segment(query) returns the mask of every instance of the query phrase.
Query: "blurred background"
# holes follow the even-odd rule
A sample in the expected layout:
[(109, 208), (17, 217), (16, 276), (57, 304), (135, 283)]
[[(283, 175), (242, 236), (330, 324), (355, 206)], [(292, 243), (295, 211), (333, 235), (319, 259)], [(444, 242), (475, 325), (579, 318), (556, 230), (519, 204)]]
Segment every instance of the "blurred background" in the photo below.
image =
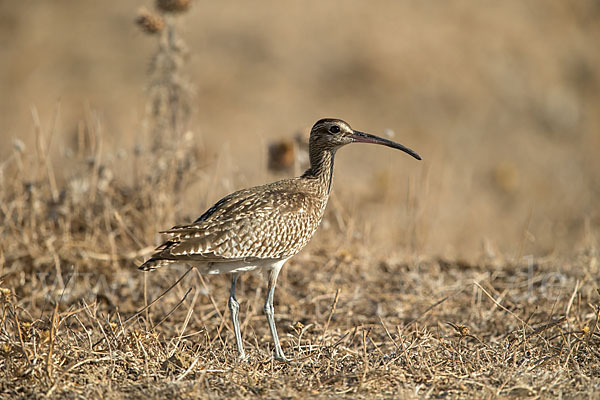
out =
[[(194, 218), (223, 195), (235, 189), (293, 175), (299, 171), (272, 172), (267, 169), (269, 145), (301, 134), (305, 140), (313, 123), (324, 116), (346, 119), (355, 129), (389, 137), (416, 150), (423, 158), (422, 163), (392, 149), (363, 145), (348, 146), (337, 154), (332, 206), (337, 214), (336, 231), (328, 223), (318, 235), (343, 234), (381, 254), (474, 259), (502, 257), (513, 260), (529, 254), (537, 256), (571, 255), (598, 242), (600, 222), (600, 94), (600, 4), (599, 0), (471, 2), (388, 1), (214, 2), (196, 0), (188, 11), (172, 20), (188, 50), (181, 70), (191, 95), (188, 138), (200, 144), (212, 177), (180, 188), (181, 207), (173, 221), (180, 223)], [(118, 179), (135, 179), (131, 161), (136, 150), (150, 147), (148, 120), (149, 66), (159, 44), (133, 23), (141, 6), (152, 7), (152, 1), (1, 1), (0, 11), (0, 161), (10, 156), (16, 138), (30, 151), (36, 146), (32, 108), (37, 110), (43, 129), (54, 127), (50, 152), (58, 182), (70, 176), (68, 157), (82, 125), (93, 114), (103, 135), (103, 157), (119, 159)]]

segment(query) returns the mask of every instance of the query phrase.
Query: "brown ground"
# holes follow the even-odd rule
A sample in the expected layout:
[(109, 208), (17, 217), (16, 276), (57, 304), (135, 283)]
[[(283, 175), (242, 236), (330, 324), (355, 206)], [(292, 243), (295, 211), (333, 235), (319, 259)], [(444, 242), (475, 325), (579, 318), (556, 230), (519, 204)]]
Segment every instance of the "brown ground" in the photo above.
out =
[[(133, 24), (137, 6), (128, 2), (0, 2), (0, 146), (0, 285), (3, 309), (0, 325), (0, 392), (1, 396), (86, 398), (209, 397), (537, 397), (594, 398), (600, 395), (600, 294), (598, 290), (600, 234), (600, 67), (600, 4), (596, 1), (419, 2), (340, 2), (196, 3), (176, 20), (176, 28), (188, 48), (185, 56), (157, 51), (158, 37), (150, 37)], [(261, 275), (246, 274), (239, 291), (243, 335), (251, 360), (238, 364), (226, 303), (228, 278), (199, 276), (192, 270), (172, 289), (167, 291), (187, 270), (183, 265), (144, 275), (135, 269), (161, 237), (155, 232), (194, 218), (224, 194), (239, 188), (293, 173), (274, 174), (266, 170), (268, 143), (306, 133), (314, 121), (327, 115), (348, 120), (355, 128), (381, 135), (390, 128), (396, 140), (417, 150), (425, 158), (422, 163), (389, 149), (354, 145), (338, 152), (334, 191), (324, 223), (311, 245), (286, 265), (276, 290), (276, 317), (289, 365), (271, 361), (272, 344), (261, 308), (266, 289)], [(182, 63), (178, 71), (156, 68), (173, 59)], [(159, 102), (172, 89), (178, 103)], [(167, 116), (175, 111), (177, 126)]]

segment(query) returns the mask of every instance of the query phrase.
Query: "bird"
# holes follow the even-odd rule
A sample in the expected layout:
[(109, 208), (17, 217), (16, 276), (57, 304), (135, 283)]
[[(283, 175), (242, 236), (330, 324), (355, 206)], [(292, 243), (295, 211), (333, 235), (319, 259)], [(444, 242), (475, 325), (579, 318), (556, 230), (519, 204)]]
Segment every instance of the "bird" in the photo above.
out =
[(236, 297), (236, 285), (241, 273), (259, 269), (267, 274), (267, 293), (264, 305), (264, 311), (274, 344), (274, 359), (283, 362), (288, 361), (281, 347), (274, 319), (274, 294), (277, 278), (284, 264), (307, 245), (322, 221), (332, 186), (334, 159), (337, 149), (352, 143), (368, 143), (381, 145), (400, 150), (419, 160), (419, 154), (405, 146), (387, 139), (352, 129), (348, 123), (340, 119), (326, 118), (316, 122), (310, 131), (309, 144), (309, 167), (301, 176), (277, 181), (263, 185), (237, 191), (224, 197), (213, 205), (191, 224), (178, 225), (161, 232), (169, 236), (138, 269), (148, 272), (172, 263), (184, 263), (197, 268), (201, 274), (231, 274), (231, 283), (228, 303), (239, 359), (246, 359), (239, 323), (239, 304)]

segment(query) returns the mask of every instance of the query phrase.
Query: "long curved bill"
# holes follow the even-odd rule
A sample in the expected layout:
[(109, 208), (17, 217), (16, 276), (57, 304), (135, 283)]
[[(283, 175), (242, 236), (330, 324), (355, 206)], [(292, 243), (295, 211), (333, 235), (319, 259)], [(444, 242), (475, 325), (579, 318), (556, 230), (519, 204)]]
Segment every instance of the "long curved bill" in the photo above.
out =
[(377, 136), (362, 132), (354, 130), (351, 136), (354, 142), (378, 144), (397, 149), (402, 151), (410, 155), (418, 160), (421, 160), (421, 156), (411, 149), (405, 146), (387, 139), (382, 138)]

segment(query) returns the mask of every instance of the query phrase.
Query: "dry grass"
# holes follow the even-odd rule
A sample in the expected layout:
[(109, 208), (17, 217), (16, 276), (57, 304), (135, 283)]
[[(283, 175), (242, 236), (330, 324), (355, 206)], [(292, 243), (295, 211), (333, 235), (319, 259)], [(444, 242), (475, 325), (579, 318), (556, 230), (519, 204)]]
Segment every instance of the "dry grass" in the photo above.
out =
[[(173, 33), (173, 20), (168, 15), (159, 29), (150, 29), (160, 44), (151, 66), (144, 140), (152, 145), (136, 147), (131, 153), (108, 143), (100, 117), (89, 109), (73, 137), (61, 137), (56, 127), (60, 109), (48, 124), (32, 109), (34, 131), (28, 147), (18, 140), (0, 165), (0, 283), (2, 310), (0, 324), (0, 395), (4, 397), (121, 398), (337, 397), (592, 398), (600, 396), (600, 260), (596, 214), (583, 212), (561, 216), (574, 226), (585, 225), (585, 234), (566, 256), (524, 257), (530, 222), (525, 222), (517, 255), (498, 252), (492, 244), (470, 262), (430, 255), (421, 251), (428, 232), (420, 227), (424, 219), (442, 218), (457, 210), (427, 192), (442, 176), (426, 170), (422, 179), (409, 179), (408, 194), (397, 190), (386, 169), (376, 176), (368, 197), (333, 198), (317, 240), (284, 267), (276, 293), (276, 316), (284, 351), (292, 361), (284, 364), (271, 360), (272, 342), (262, 310), (266, 286), (260, 274), (243, 275), (238, 295), (242, 330), (249, 361), (237, 362), (234, 338), (227, 309), (228, 278), (223, 276), (205, 277), (182, 265), (145, 274), (135, 269), (158, 241), (157, 231), (191, 218), (239, 182), (224, 181), (227, 154), (212, 155), (189, 127), (190, 90), (182, 74), (186, 48)], [(369, 206), (388, 211), (401, 196), (409, 205), (394, 215), (388, 231), (400, 236), (408, 251), (389, 253), (374, 245), (369, 226), (357, 220)], [(484, 192), (482, 200), (508, 208), (518, 203), (518, 172), (511, 163), (493, 169), (493, 181), (500, 187)], [(191, 192), (203, 193), (194, 210), (183, 211)], [(580, 185), (593, 181), (598, 173), (590, 167)], [(595, 137), (587, 130), (581, 143), (595, 143)], [(591, 188), (580, 201), (586, 205), (597, 189)], [(55, 141), (64, 143), (57, 166)], [(428, 212), (428, 203), (438, 203), (438, 214)], [(188, 2), (167, 2), (187, 8)], [(567, 173), (580, 173), (574, 166)]]
[[(1, 391), (10, 396), (117, 397), (210, 396), (214, 397), (389, 396), (425, 397), (597, 396), (600, 389), (600, 340), (597, 248), (592, 248), (563, 263), (556, 259), (531, 259), (525, 264), (498, 264), (490, 260), (475, 265), (438, 259), (382, 260), (357, 240), (348, 239), (331, 226), (318, 244), (292, 260), (283, 272), (277, 291), (277, 315), (285, 351), (294, 361), (285, 365), (271, 360), (271, 340), (261, 310), (266, 287), (258, 275), (245, 276), (241, 289), (242, 329), (251, 360), (237, 363), (226, 303), (228, 279), (220, 277), (205, 278), (180, 266), (144, 275), (134, 268), (149, 251), (154, 231), (169, 224), (178, 186), (195, 178), (190, 171), (202, 168), (176, 168), (181, 164), (197, 166), (201, 150), (185, 142), (161, 157), (141, 153), (137, 157), (175, 166), (166, 169), (157, 164), (143, 170), (132, 185), (118, 179), (110, 162), (100, 161), (101, 136), (91, 125), (83, 129), (71, 175), (56, 177), (45, 153), (49, 137), (38, 124), (38, 155), (25, 155), (18, 147), (4, 164), (0, 207), (3, 310), (0, 331), (2, 362)], [(327, 216), (329, 221), (337, 219), (334, 205)]]

